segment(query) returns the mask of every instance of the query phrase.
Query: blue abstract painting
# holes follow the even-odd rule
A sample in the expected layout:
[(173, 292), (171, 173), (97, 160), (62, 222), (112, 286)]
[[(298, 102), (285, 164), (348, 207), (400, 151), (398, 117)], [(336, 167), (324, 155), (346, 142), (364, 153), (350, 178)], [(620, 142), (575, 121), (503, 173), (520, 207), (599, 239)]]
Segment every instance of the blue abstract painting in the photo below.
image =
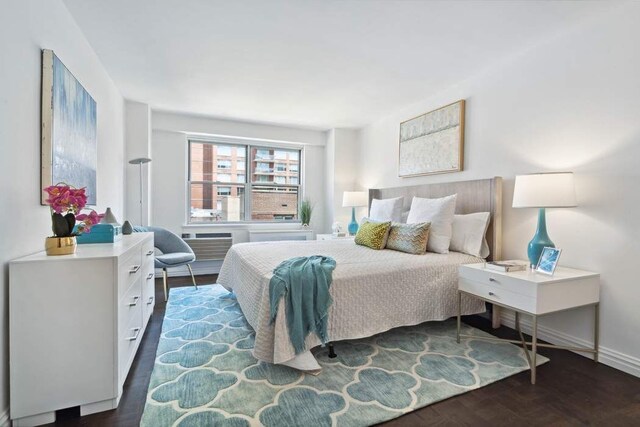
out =
[[(97, 197), (97, 186), (96, 182), (97, 166), (97, 106), (95, 101), (80, 83), (52, 51), (44, 51), (43, 60), (43, 65), (50, 65), (43, 72), (51, 70), (52, 75), (46, 79), (43, 75), (43, 84), (46, 80), (51, 82), (51, 114), (48, 118), (43, 105), (43, 121), (50, 119), (50, 130), (43, 122), (43, 132), (50, 131), (50, 146), (44, 144), (48, 135), (43, 135), (43, 173), (50, 174), (50, 185), (63, 182), (78, 188), (85, 187), (89, 205), (96, 205)], [(50, 170), (44, 169), (45, 161), (50, 162)], [(44, 59), (48, 53), (50, 62)], [(46, 184), (45, 180), (43, 176), (43, 184)]]

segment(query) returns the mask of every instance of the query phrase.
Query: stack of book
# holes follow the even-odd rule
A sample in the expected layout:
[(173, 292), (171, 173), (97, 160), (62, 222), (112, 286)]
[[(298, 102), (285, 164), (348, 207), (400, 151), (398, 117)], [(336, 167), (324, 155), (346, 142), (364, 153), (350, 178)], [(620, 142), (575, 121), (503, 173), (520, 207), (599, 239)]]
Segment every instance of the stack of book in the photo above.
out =
[(527, 269), (528, 265), (526, 262), (519, 261), (513, 260), (508, 260), (504, 261), (494, 261), (486, 263), (486, 268), (495, 271), (506, 272), (523, 271)]

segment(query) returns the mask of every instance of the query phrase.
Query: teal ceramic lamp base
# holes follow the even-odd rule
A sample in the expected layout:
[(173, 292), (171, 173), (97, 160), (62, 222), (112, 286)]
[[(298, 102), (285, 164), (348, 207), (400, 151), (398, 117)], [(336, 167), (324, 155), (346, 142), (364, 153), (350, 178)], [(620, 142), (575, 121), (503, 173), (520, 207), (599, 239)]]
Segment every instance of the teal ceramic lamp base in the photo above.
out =
[(351, 221), (348, 226), (348, 230), (349, 234), (353, 236), (357, 233), (359, 227), (355, 217), (355, 207), (352, 207), (352, 216)]
[(546, 227), (546, 217), (545, 208), (539, 208), (538, 221), (536, 233), (528, 245), (528, 257), (531, 266), (536, 266), (540, 257), (544, 247), (555, 247), (554, 243), (551, 240), (548, 235)]

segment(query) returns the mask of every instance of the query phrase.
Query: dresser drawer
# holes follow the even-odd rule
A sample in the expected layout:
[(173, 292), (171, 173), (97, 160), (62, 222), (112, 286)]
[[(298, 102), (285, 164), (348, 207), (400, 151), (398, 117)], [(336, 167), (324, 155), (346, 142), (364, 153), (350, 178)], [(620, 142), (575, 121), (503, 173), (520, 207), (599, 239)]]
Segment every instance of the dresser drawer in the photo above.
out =
[(153, 263), (155, 251), (154, 244), (154, 239), (150, 239), (146, 241), (141, 245), (141, 252), (142, 262), (144, 263), (149, 260)]
[(142, 308), (140, 303), (131, 311), (131, 315), (129, 321), (119, 334), (118, 345), (118, 359), (119, 387), (123, 384), (142, 336), (144, 331), (142, 323)]
[(143, 279), (139, 278), (127, 291), (125, 295), (120, 298), (118, 304), (118, 331), (121, 336), (125, 331), (125, 330), (131, 322), (133, 318), (142, 318), (142, 307), (144, 306), (143, 285)]
[(119, 260), (118, 271), (118, 294), (119, 298), (123, 296), (135, 281), (139, 279), (142, 275), (142, 269), (141, 254), (140, 250), (137, 248), (120, 261)]
[(519, 279), (510, 275), (492, 271), (487, 269), (467, 268), (469, 267), (462, 266), (459, 270), (459, 277), (463, 278), (498, 289), (520, 294), (535, 298), (537, 293), (537, 287), (535, 283), (528, 281)]
[(461, 277), (460, 276), (458, 284), (459, 290), (478, 296), (490, 302), (494, 302), (518, 309), (524, 311), (532, 313), (536, 313), (536, 298), (507, 290), (505, 286), (497, 286), (491, 285)]
[(143, 288), (142, 292), (143, 298), (142, 302), (143, 306), (142, 312), (143, 318), (143, 322), (145, 325), (152, 313), (155, 305), (155, 280), (152, 269), (149, 277), (149, 275), (143, 278), (142, 288)]

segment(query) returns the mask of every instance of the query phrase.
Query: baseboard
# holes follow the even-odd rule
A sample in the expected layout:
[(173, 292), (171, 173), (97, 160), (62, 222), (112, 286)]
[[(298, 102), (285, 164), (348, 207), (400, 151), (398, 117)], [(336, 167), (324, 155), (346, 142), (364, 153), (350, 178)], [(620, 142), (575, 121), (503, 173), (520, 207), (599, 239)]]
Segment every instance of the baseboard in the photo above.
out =
[[(599, 352), (599, 361), (606, 365), (640, 378), (640, 359), (600, 345)], [(543, 340), (553, 344), (567, 346), (592, 347), (594, 342), (578, 338), (546, 326), (538, 325), (538, 337)], [(513, 312), (509, 312), (503, 311), (501, 318), (504, 325), (515, 329), (515, 317)], [(531, 330), (531, 320), (526, 316), (521, 316), (521, 327), (523, 331), (530, 334)], [(591, 357), (591, 354), (575, 352), (575, 353), (585, 357)]]
[(0, 412), (0, 427), (9, 427), (10, 425), (10, 417), (9, 408), (7, 408)]

